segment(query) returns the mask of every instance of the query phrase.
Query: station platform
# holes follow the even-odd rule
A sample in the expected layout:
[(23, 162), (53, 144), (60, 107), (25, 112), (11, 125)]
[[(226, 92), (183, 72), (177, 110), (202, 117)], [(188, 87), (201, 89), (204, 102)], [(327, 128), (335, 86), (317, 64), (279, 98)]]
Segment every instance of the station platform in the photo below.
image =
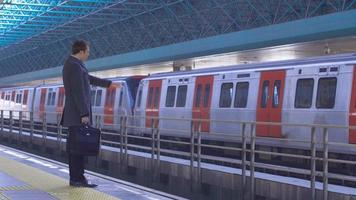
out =
[(61, 163), (1, 145), (0, 146), (0, 200), (51, 200), (58, 199), (62, 200), (71, 199), (83, 199), (87, 200), (92, 199), (108, 200), (115, 199), (156, 200), (160, 199), (164, 200), (173, 199), (185, 199), (180, 197), (172, 195), (148, 188), (92, 172), (86, 171), (85, 175), (90, 181), (99, 185), (97, 188), (71, 187), (68, 183), (69, 178), (68, 165)]

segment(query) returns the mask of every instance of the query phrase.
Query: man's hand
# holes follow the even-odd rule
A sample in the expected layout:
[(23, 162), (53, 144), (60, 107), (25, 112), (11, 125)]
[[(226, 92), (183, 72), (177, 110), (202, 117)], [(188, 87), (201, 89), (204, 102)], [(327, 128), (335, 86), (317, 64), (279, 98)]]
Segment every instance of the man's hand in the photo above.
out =
[(81, 123), (84, 124), (89, 124), (90, 122), (90, 120), (88, 116), (83, 117), (81, 119)]

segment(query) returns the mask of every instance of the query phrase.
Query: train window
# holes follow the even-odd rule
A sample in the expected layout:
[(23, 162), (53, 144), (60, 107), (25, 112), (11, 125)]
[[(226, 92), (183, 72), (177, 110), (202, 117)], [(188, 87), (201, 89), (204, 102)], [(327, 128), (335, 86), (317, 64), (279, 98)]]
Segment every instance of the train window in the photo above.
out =
[(98, 90), (96, 91), (95, 102), (95, 106), (101, 106), (101, 100), (102, 94), (102, 90)]
[(56, 92), (54, 91), (53, 90), (52, 95), (51, 102), (50, 103), (51, 105), (55, 105)]
[(205, 93), (203, 101), (204, 105), (203, 103), (204, 107), (208, 107), (209, 100), (210, 94), (210, 84), (206, 84), (205, 87)]
[(308, 79), (299, 79), (297, 82), (296, 92), (295, 97), (295, 103), (294, 107), (297, 108), (310, 108), (312, 104), (313, 91), (314, 85), (314, 79), (310, 78)]
[(331, 77), (333, 78), (320, 78), (318, 84), (317, 98), (316, 107), (319, 108), (333, 108), (335, 103), (335, 99), (336, 89), (337, 80), (336, 77)]
[[(22, 93), (17, 93), (16, 96), (16, 101), (14, 102), (18, 103), (21, 103), (22, 97)], [(22, 91), (21, 90), (21, 92), (22, 92)]]
[(153, 94), (153, 87), (150, 87), (149, 90), (148, 98), (147, 107), (149, 107), (150, 108), (152, 104)]
[(223, 83), (221, 86), (221, 90), (219, 103), (219, 107), (224, 108), (231, 107), (233, 91), (233, 83)]
[(54, 105), (55, 103), (55, 99), (56, 93), (53, 88), (49, 88), (48, 92), (47, 101), (47, 105)]
[(95, 90), (91, 90), (91, 105), (95, 105), (95, 97), (96, 91)]
[(176, 86), (169, 86), (167, 89), (166, 102), (166, 104), (165, 102), (166, 107), (173, 107), (175, 102), (176, 88)]
[(137, 107), (139, 108), (141, 105), (142, 93), (142, 89), (140, 89), (139, 92), (137, 102)]
[(267, 103), (268, 99), (269, 85), (269, 81), (267, 80), (266, 79), (263, 83), (262, 89), (261, 104), (261, 108), (266, 108)]
[(187, 90), (187, 85), (182, 85), (178, 87), (177, 99), (176, 106), (177, 107), (185, 107), (186, 102)]
[(4, 99), (5, 97), (5, 92), (2, 92), (1, 95), (1, 99)]
[(200, 84), (198, 84), (196, 93), (195, 102), (195, 107), (200, 107), (200, 103), (202, 90), (202, 85)]
[(273, 97), (272, 106), (273, 108), (277, 108), (279, 106), (280, 92), (280, 88), (281, 82), (280, 80), (276, 80), (274, 83), (273, 92)]
[(249, 86), (249, 82), (238, 82), (236, 86), (236, 90), (234, 102), (234, 107), (237, 108), (245, 108), (247, 106), (248, 94)]
[(123, 99), (123, 92), (122, 88), (120, 92), (119, 103), (119, 107), (123, 106), (122, 105)]
[(160, 93), (160, 88), (158, 87), (155, 88), (154, 99), (154, 108), (158, 108), (159, 104), (158, 106), (159, 103)]

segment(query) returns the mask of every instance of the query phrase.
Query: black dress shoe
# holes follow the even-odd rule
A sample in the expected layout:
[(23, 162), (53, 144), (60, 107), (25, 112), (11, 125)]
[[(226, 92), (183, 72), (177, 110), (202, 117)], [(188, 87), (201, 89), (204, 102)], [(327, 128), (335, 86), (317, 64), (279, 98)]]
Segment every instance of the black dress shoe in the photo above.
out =
[(90, 183), (89, 183), (86, 181), (70, 181), (70, 186), (77, 187), (83, 187), (94, 188), (98, 186), (98, 185)]

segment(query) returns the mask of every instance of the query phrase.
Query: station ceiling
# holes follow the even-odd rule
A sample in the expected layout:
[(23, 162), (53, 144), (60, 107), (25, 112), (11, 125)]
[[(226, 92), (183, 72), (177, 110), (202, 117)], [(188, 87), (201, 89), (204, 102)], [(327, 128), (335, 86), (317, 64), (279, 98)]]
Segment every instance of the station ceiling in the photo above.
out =
[(324, 15), (352, 10), (356, 8), (356, 0), (341, 0), (335, 1), (323, 0), (317, 1), (307, 0), (295, 0), (291, 1), (281, 0), (267, 1), (259, 0), (120, 0), (0, 0), (0, 78), (18, 74), (61, 66), (68, 55), (71, 43), (77, 39), (85, 39), (91, 43), (91, 60), (95, 59), (174, 44), (235, 32), (274, 25), (297, 20), (303, 20)]

